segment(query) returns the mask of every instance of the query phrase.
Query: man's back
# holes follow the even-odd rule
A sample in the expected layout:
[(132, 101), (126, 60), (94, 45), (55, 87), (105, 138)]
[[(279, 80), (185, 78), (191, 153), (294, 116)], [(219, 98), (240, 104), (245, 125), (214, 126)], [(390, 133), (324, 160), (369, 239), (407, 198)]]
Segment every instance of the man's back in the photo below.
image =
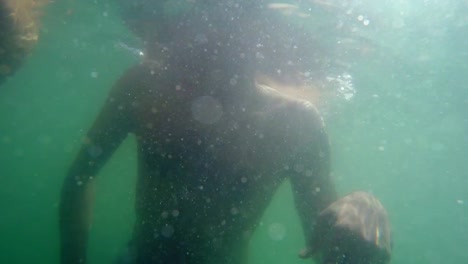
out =
[[(322, 129), (320, 119), (313, 107), (307, 102), (285, 97), (266, 87), (258, 87), (252, 82), (229, 82), (229, 89), (239, 89), (240, 97), (228, 97), (217, 87), (210, 88), (214, 83), (207, 82), (194, 85), (183, 80), (158, 77), (144, 66), (139, 66), (127, 78), (128, 85), (109, 98), (118, 115), (124, 115), (130, 132), (135, 134), (138, 142), (139, 167), (137, 191), (135, 237), (139, 257), (161, 258), (162, 254), (183, 255), (193, 263), (195, 258), (205, 263), (231, 260), (239, 264), (241, 259), (234, 261), (232, 255), (244, 255), (248, 240), (275, 191), (284, 178), (290, 175), (289, 170), (312, 175), (312, 164), (302, 164), (295, 156), (311, 147), (304, 144), (315, 140)], [(233, 245), (237, 245), (240, 251), (233, 251)], [(226, 84), (219, 80), (217, 84)]]
[(135, 134), (138, 144), (138, 173), (135, 229), (131, 251), (136, 263), (228, 263), (237, 264), (246, 263), (248, 240), (278, 186), (287, 177), (291, 180), (296, 206), (303, 225), (305, 237), (310, 237), (313, 230), (313, 223), (319, 212), (335, 199), (335, 192), (329, 176), (329, 151), (328, 140), (321, 120), (313, 106), (305, 101), (288, 98), (267, 87), (255, 85), (252, 76), (228, 75), (230, 71), (218, 69), (184, 76), (183, 71), (160, 71), (152, 69), (150, 64), (142, 64), (128, 71), (111, 90), (107, 101), (87, 135), (87, 139), (70, 169), (63, 188), (61, 207), (62, 263), (80, 263), (84, 258), (87, 235), (93, 178), (129, 133)]

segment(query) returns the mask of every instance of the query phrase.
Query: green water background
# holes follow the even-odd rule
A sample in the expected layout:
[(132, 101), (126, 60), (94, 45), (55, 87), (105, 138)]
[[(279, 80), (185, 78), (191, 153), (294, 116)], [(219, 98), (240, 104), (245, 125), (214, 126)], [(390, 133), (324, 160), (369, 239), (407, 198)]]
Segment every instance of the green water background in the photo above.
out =
[[(394, 231), (394, 251), (392, 263), (468, 263), (468, 149), (468, 10), (466, 1), (418, 1), (362, 1), (363, 14), (370, 17), (370, 23), (364, 33), (379, 48), (378, 55), (354, 56), (351, 72), (356, 93), (352, 100), (332, 99), (328, 103), (326, 120), (332, 143), (333, 176), (341, 195), (354, 190), (367, 190), (376, 194), (389, 211)], [(139, 45), (120, 21), (113, 1), (72, 1), (66, 0), (49, 5), (44, 17), (41, 41), (20, 71), (0, 88), (0, 263), (58, 263), (58, 247), (57, 208), (61, 184), (67, 168), (114, 81), (131, 65), (138, 62), (138, 58), (115, 45), (117, 41)], [(89, 263), (109, 263), (118, 253), (130, 235), (133, 218), (133, 194), (136, 165), (135, 142), (131, 137), (119, 149), (99, 175), (93, 224), (89, 247)], [(303, 239), (292, 201), (290, 189), (287, 182), (274, 198), (252, 240), (250, 258), (252, 264), (308, 263), (297, 258), (297, 253), (303, 245)]]

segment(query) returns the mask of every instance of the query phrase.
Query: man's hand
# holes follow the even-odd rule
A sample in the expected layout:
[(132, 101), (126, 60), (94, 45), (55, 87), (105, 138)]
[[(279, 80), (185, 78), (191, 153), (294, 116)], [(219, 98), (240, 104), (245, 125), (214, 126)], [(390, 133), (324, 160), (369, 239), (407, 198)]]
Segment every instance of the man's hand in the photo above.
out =
[(313, 257), (321, 264), (329, 264), (333, 263), (346, 264), (384, 264), (389, 262), (391, 257), (392, 242), (390, 226), (387, 213), (383, 206), (375, 197), (368, 193), (362, 192), (354, 192), (340, 199), (333, 203), (321, 212), (318, 219), (311, 238), (308, 238), (308, 246), (299, 253), (300, 258), (306, 258)]

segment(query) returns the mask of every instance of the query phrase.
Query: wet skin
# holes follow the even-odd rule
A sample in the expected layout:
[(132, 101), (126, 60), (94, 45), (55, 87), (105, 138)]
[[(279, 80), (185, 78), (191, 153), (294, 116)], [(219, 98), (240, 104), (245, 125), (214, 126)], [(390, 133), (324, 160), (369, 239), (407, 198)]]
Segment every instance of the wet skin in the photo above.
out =
[(255, 85), (253, 78), (240, 77), (235, 81), (219, 72), (206, 76), (215, 76), (196, 81), (190, 78), (180, 79), (171, 74), (157, 75), (147, 65), (143, 64), (130, 69), (113, 87), (101, 112), (88, 133), (86, 140), (68, 173), (63, 188), (60, 209), (61, 247), (61, 263), (84, 263), (86, 258), (86, 244), (89, 226), (89, 214), (91, 210), (93, 178), (124, 139), (130, 134), (134, 134), (137, 140), (138, 162), (138, 174), (136, 196), (136, 219), (133, 242), (135, 251), (136, 263), (225, 263), (238, 264), (247, 263), (247, 249), (249, 239), (278, 187), (285, 179), (289, 179), (292, 185), (296, 208), (303, 225), (305, 238), (311, 237), (314, 223), (320, 211), (337, 198), (329, 174), (330, 168), (329, 145), (322, 121), (314, 107), (308, 102), (287, 97), (267, 87)]

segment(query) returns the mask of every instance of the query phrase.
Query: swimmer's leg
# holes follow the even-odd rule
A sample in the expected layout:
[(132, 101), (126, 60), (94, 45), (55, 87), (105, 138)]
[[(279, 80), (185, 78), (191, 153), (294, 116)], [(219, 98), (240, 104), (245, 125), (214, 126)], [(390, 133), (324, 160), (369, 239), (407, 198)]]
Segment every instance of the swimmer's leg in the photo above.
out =
[(136, 249), (134, 244), (133, 241), (130, 241), (123, 249), (118, 256), (114, 262), (114, 264), (136, 264)]

